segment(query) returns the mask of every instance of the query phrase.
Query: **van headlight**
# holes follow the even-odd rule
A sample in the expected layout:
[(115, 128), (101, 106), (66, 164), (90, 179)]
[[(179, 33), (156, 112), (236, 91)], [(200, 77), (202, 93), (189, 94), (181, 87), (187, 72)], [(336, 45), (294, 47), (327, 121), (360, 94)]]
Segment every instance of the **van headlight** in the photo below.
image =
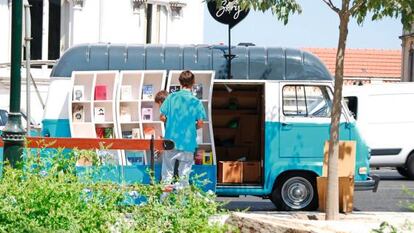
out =
[(358, 171), (359, 174), (362, 175), (367, 175), (368, 170), (367, 167), (360, 167)]

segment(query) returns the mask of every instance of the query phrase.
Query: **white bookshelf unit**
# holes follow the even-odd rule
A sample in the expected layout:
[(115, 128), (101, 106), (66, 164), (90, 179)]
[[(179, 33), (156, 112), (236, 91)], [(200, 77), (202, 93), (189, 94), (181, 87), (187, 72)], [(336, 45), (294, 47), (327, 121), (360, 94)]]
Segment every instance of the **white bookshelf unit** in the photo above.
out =
[[(211, 119), (211, 105), (213, 86), (214, 79), (215, 75), (215, 71), (198, 71), (194, 70), (193, 73), (195, 77), (195, 84), (193, 88), (193, 94), (198, 98), (199, 98), (203, 105), (207, 115), (207, 120), (203, 122), (205, 123), (202, 129), (197, 130), (197, 137), (198, 149), (203, 151), (207, 153), (212, 153), (213, 157), (212, 163), (216, 165), (216, 157), (214, 141), (213, 130)], [(182, 71), (183, 70), (171, 70), (169, 73), (166, 90), (170, 92), (177, 89), (180, 85), (179, 81), (179, 77)]]
[[(117, 93), (118, 71), (77, 71), (72, 73), (72, 91), (68, 97), (69, 117), (71, 136), (75, 138), (118, 138), (118, 131), (116, 125), (115, 99)], [(120, 150), (98, 150), (97, 153), (105, 157), (105, 161), (117, 163), (121, 162)]]
[[(155, 96), (157, 92), (164, 90), (165, 86), (166, 75), (166, 71), (120, 71), (120, 82), (118, 86), (118, 93), (116, 101), (117, 111), (117, 126), (120, 138), (150, 139), (153, 134), (155, 139), (160, 139), (164, 134), (164, 124), (159, 119), (159, 107), (155, 102)], [(124, 160), (124, 164), (129, 165), (138, 165), (149, 164), (149, 153), (144, 151), (123, 151), (122, 154)]]

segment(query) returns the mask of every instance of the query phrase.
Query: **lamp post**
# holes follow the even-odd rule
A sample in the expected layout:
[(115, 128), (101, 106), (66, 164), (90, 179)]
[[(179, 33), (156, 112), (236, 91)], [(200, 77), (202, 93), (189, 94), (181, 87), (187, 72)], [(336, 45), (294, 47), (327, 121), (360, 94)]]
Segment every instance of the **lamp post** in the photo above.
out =
[(10, 108), (8, 120), (1, 136), (4, 142), (4, 160), (8, 160), (13, 168), (15, 167), (17, 162), (21, 160), (23, 151), (23, 147), (25, 132), (23, 128), (21, 120), (20, 107), (21, 81), (21, 75), (20, 71), (21, 67), (22, 26), (22, 19), (23, 5), (22, 0), (12, 0), (12, 24), (11, 47), (12, 47), (11, 54), (10, 96)]

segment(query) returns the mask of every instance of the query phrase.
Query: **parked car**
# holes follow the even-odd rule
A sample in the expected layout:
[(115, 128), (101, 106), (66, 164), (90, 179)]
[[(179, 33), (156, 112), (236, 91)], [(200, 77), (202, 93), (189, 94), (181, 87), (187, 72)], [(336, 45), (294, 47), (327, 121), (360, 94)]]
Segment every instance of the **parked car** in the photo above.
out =
[(370, 167), (396, 167), (400, 174), (414, 180), (414, 143), (412, 139), (412, 132), (414, 132), (414, 83), (396, 83), (394, 84), (376, 84), (360, 86), (349, 86), (344, 88), (344, 97), (357, 122), (356, 124), (371, 150)]

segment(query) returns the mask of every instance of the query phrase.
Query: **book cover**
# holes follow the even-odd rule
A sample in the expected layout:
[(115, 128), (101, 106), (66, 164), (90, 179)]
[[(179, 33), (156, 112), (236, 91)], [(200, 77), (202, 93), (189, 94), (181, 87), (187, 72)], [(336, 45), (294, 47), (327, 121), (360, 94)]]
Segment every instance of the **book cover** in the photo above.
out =
[(84, 90), (84, 86), (82, 85), (74, 85), (73, 89), (73, 93), (72, 100), (77, 101), (83, 101), (85, 100), (84, 93), (85, 95)]
[(203, 155), (205, 152), (206, 151), (202, 149), (198, 149), (196, 152), (196, 154), (194, 158), (194, 163), (197, 165), (202, 165), (203, 163)]
[(171, 85), (169, 89), (169, 93), (172, 93), (177, 92), (181, 90), (181, 86), (179, 85)]
[(125, 151), (126, 156), (128, 161), (129, 162), (133, 165), (144, 165), (144, 152), (140, 151)]
[(132, 138), (135, 139), (139, 139), (141, 138), (140, 133), (140, 128), (132, 128)]
[(121, 100), (131, 100), (132, 98), (132, 86), (130, 85), (122, 85), (121, 88)]
[(142, 120), (145, 121), (152, 121), (153, 119), (153, 109), (151, 108), (142, 108)]
[(94, 112), (95, 121), (98, 122), (104, 122), (105, 120), (105, 108), (103, 107), (95, 107)]
[(202, 164), (205, 165), (212, 165), (213, 161), (213, 155), (211, 151), (207, 152), (204, 152), (203, 155), (202, 159), (203, 158)]
[(106, 127), (108, 128), (104, 128), (104, 138), (113, 138), (114, 134), (113, 136), (113, 128), (111, 127)]
[(72, 111), (72, 121), (75, 122), (83, 122), (85, 121), (85, 117), (84, 108), (82, 105), (74, 105)]
[(121, 88), (121, 100), (131, 100), (132, 98), (132, 86), (130, 85), (122, 85)]
[(145, 100), (150, 100), (154, 99), (154, 94), (153, 85), (151, 84), (144, 84), (142, 88), (142, 99)]
[(123, 122), (131, 122), (132, 117), (131, 114), (129, 106), (121, 106), (120, 109), (120, 121)]
[(194, 84), (192, 89), (193, 95), (199, 99), (202, 99), (203, 97), (203, 88), (202, 84)]
[(107, 86), (105, 85), (96, 85), (95, 88), (95, 100), (107, 100)]
[(156, 137), (156, 132), (155, 128), (150, 126), (146, 126), (145, 128), (144, 126), (144, 139), (151, 139), (151, 138), (153, 135), (155, 139)]
[(122, 131), (122, 138), (127, 139), (132, 139), (132, 131), (126, 130), (127, 131)]
[(96, 127), (95, 131), (96, 129), (97, 138), (105, 138), (105, 128), (101, 127)]
[(197, 133), (196, 140), (197, 144), (202, 144), (203, 142), (203, 129), (201, 128), (199, 129), (197, 129)]

